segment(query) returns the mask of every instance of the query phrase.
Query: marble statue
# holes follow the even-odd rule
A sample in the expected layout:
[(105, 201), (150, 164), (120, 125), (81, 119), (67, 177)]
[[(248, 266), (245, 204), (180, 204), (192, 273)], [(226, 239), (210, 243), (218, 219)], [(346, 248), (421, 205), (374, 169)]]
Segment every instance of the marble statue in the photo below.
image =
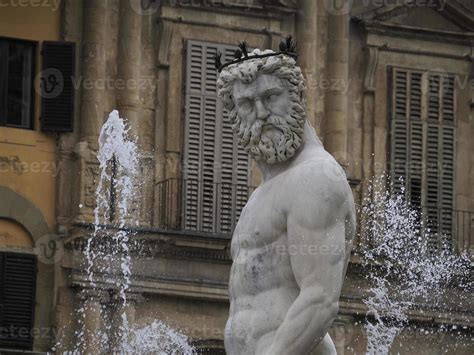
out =
[(222, 65), (218, 54), (215, 62), (220, 72), (217, 85), (219, 96), (230, 114), (233, 129), (240, 143), (257, 162), (263, 181), (253, 193), (241, 214), (231, 242), (232, 266), (229, 284), (230, 312), (225, 332), (225, 348), (228, 355), (271, 355), (336, 354), (336, 349), (327, 331), (338, 313), (338, 301), (349, 258), (355, 227), (355, 210), (352, 194), (343, 169), (325, 149), (305, 116), (305, 81), (295, 59), (294, 44), (290, 39), (280, 45), (280, 52), (255, 50), (248, 54), (243, 43), (233, 62)]

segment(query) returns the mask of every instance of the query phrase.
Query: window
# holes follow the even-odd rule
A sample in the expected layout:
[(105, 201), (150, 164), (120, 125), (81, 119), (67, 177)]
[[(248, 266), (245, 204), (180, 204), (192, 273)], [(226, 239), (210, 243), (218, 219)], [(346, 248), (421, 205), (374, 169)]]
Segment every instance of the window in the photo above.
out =
[(15, 349), (31, 349), (33, 345), (33, 333), (32, 331), (34, 318), (36, 279), (36, 257), (30, 254), (7, 252), (0, 252), (0, 348)]
[(430, 238), (429, 243), (431, 250), (438, 250), (442, 246), (449, 246), (452, 241), (453, 225), (454, 191), (455, 130), (456, 114), (455, 99), (455, 76), (447, 73), (438, 73), (398, 68), (391, 68), (392, 83), (391, 98), (392, 105), (391, 114), (391, 179), (393, 191), (400, 194), (404, 185), (405, 195), (415, 209), (422, 213), (424, 229), (429, 230)]
[(0, 126), (4, 126), (31, 129), (33, 128), (34, 106), (34, 90), (35, 58), (36, 46), (34, 42), (0, 38)]
[(182, 194), (182, 215), (183, 229), (210, 233), (231, 234), (242, 209), (246, 202), (249, 194), (249, 156), (237, 143), (234, 138), (228, 116), (217, 96), (216, 86), (217, 74), (214, 64), (214, 56), (217, 50), (223, 53), (223, 59), (227, 61), (232, 60), (236, 47), (195, 41), (188, 41), (187, 46), (185, 112), (185, 117)]

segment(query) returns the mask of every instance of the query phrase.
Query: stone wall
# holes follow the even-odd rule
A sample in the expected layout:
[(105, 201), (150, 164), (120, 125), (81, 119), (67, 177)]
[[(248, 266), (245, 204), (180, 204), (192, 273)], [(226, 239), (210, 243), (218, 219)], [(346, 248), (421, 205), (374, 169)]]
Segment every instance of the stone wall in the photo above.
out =
[[(65, 0), (63, 6), (63, 39), (77, 42), (78, 75), (83, 82), (76, 96), (76, 128), (74, 133), (61, 136), (59, 144), (61, 170), (58, 185), (58, 224), (65, 237), (66, 252), (56, 276), (56, 329), (65, 329), (63, 345), (65, 349), (75, 342), (73, 312), (86, 301), (96, 308), (102, 303), (113, 303), (114, 285), (106, 280), (96, 280), (100, 287), (95, 291), (81, 268), (81, 246), (91, 233), (88, 224), (92, 222), (97, 166), (95, 157), (100, 127), (112, 109), (117, 108), (129, 121), (143, 153), (142, 172), (144, 179), (139, 198), (141, 207), (135, 214), (140, 222), (135, 232), (145, 247), (132, 256), (133, 275), (129, 295), (134, 299), (130, 311), (137, 324), (147, 324), (157, 317), (187, 334), (194, 341), (222, 346), (224, 325), (227, 318), (228, 301), (226, 288), (231, 261), (228, 254), (229, 240), (224, 238), (210, 238), (182, 233), (169, 234), (158, 229), (158, 183), (166, 179), (180, 177), (183, 145), (183, 90), (186, 40), (191, 39), (230, 44), (245, 40), (250, 47), (275, 48), (281, 38), (290, 33), (295, 34), (299, 49), (299, 61), (308, 82), (308, 118), (316, 128), (326, 147), (345, 168), (358, 206), (370, 195), (368, 188), (370, 178), (386, 168), (388, 134), (387, 67), (394, 65), (432, 70), (439, 69), (471, 78), (473, 47), (462, 33), (450, 34), (456, 41), (437, 42), (436, 18), (425, 25), (431, 28), (424, 36), (415, 34), (396, 21), (380, 28), (372, 25), (368, 19), (355, 18), (349, 23), (350, 13), (325, 7), (324, 2), (305, 0), (296, 9), (294, 1), (276, 1), (228, 2), (224, 5), (163, 1), (160, 7), (141, 10), (139, 0)], [(362, 324), (366, 310), (361, 301), (367, 290), (363, 269), (354, 254), (342, 295), (340, 316), (331, 330), (340, 353), (362, 353), (366, 346)], [(472, 94), (467, 86), (460, 91), (458, 108), (459, 128), (457, 164), (457, 208), (473, 211), (474, 207), (473, 145), (468, 135), (474, 133), (471, 116)], [(401, 337), (404, 346), (422, 354), (422, 345), (408, 333)], [(93, 329), (103, 329), (109, 320), (97, 319), (91, 310), (86, 319)], [(452, 320), (444, 319), (445, 324), (462, 324), (464, 312), (452, 312)], [(434, 346), (439, 350), (457, 341), (453, 332), (445, 344)], [(356, 253), (368, 242), (358, 236), (355, 247)], [(257, 184), (260, 178), (253, 168), (252, 184)], [(361, 215), (359, 226), (363, 234), (364, 222)], [(432, 320), (428, 316), (421, 323), (429, 325)], [(94, 339), (89, 339), (88, 348), (94, 348)], [(113, 83), (104, 89), (100, 82)], [(143, 85), (123, 85), (126, 81)]]

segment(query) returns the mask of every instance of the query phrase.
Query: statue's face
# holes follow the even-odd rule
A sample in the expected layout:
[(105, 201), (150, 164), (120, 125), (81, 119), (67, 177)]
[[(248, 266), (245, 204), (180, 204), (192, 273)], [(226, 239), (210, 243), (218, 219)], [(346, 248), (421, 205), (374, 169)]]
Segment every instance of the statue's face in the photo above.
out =
[(297, 121), (294, 117), (293, 106), (289, 91), (281, 79), (273, 75), (261, 74), (251, 83), (236, 82), (233, 91), (233, 99), (240, 124), (237, 134), (243, 147), (258, 160), (262, 160), (270, 164), (286, 160), (292, 156), (301, 144), (304, 120)]
[(238, 81), (235, 83), (233, 95), (238, 114), (240, 118), (248, 123), (253, 124), (257, 119), (266, 121), (268, 117), (272, 115), (283, 116), (287, 115), (290, 102), (288, 89), (285, 88), (281, 80), (275, 76), (263, 74), (258, 76), (256, 80), (248, 84)]

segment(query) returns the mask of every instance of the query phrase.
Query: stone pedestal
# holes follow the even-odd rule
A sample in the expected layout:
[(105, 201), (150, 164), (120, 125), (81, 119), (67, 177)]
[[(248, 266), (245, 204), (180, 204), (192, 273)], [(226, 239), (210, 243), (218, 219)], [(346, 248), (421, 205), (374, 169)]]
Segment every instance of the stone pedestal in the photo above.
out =
[(103, 309), (104, 305), (105, 304), (109, 303), (110, 298), (108, 293), (102, 290), (86, 289), (82, 289), (77, 295), (83, 310), (82, 317), (82, 330), (80, 326), (79, 332), (82, 336), (82, 341), (78, 342), (81, 344), (81, 353), (88, 354), (94, 354), (106, 351), (106, 342), (107, 338), (105, 313)]
[(127, 343), (126, 337), (128, 336), (125, 332), (127, 327), (131, 327), (135, 324), (136, 304), (142, 301), (143, 297), (138, 293), (127, 292), (125, 296), (126, 297), (126, 301), (118, 294), (113, 295), (113, 300), (116, 305), (113, 310), (112, 315), (112, 323), (113, 321), (111, 340), (111, 349), (120, 349), (120, 345), (124, 339)]

